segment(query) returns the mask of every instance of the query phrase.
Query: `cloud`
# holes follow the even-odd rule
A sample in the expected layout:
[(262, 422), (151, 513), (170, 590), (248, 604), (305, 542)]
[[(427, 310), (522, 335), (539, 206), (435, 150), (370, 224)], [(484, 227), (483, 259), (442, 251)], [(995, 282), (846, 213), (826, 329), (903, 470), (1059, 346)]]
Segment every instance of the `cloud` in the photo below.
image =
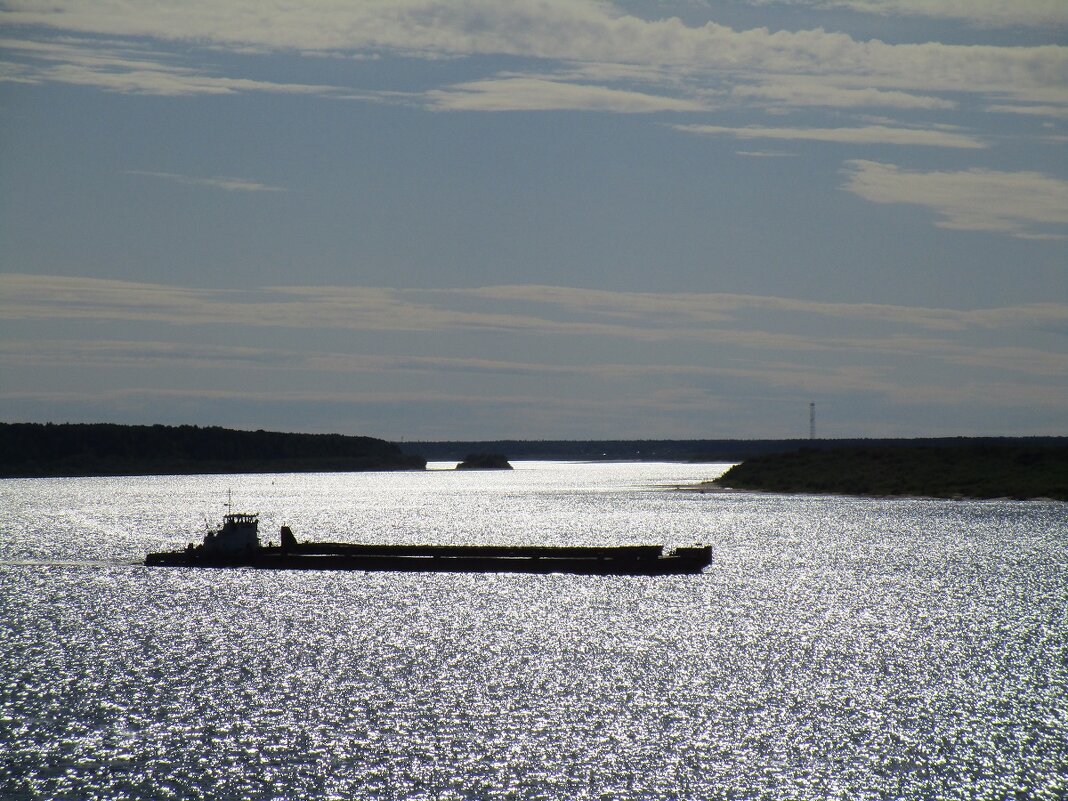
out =
[(554, 320), (525, 314), (507, 314), (495, 311), (467, 311), (429, 302), (422, 292), (369, 287), (277, 287), (251, 291), (212, 290), (90, 278), (0, 274), (0, 318), (18, 319), (121, 320), (186, 325), (229, 325), (284, 328), (422, 332), (443, 331), (502, 331), (663, 338), (663, 331), (630, 329), (623, 326), (585, 321)]
[[(926, 172), (904, 170), (896, 165), (853, 159), (844, 164), (846, 182), (842, 188), (870, 201), (880, 203), (905, 203), (927, 207), (943, 218), (935, 225), (949, 229), (1000, 233), (1026, 239), (1068, 239), (1068, 182), (1033, 171), (1009, 172), (980, 169)], [(1038, 226), (1057, 226), (1060, 230), (1046, 231)]]
[(803, 4), (821, 8), (847, 8), (857, 11), (885, 15), (910, 15), (961, 20), (983, 27), (1007, 27), (1030, 26), (1039, 27), (1068, 25), (1068, 6), (1061, 0), (1014, 0), (1010, 3), (1003, 0), (755, 0), (756, 4), (763, 5), (775, 3)]
[(749, 127), (731, 127), (701, 124), (680, 124), (672, 126), (677, 131), (701, 135), (726, 135), (741, 139), (768, 139), (817, 141), (843, 144), (884, 144), (906, 146), (922, 146), (969, 149), (979, 149), (987, 147), (982, 141), (970, 136), (939, 130), (889, 127), (882, 125), (834, 128)]
[[(597, 376), (604, 379), (632, 378), (642, 376), (662, 378), (674, 376), (699, 377), (725, 376), (748, 377), (770, 374), (772, 369), (726, 368), (704, 365), (661, 363), (650, 364), (630, 363), (573, 364), (544, 362), (525, 362), (467, 357), (415, 356), (396, 354), (359, 354), (315, 351), (309, 352), (273, 348), (136, 340), (83, 340), (38, 340), (22, 342), (0, 342), (0, 363), (8, 367), (20, 366), (69, 368), (76, 367), (192, 369), (293, 371), (320, 372), (332, 375), (353, 374), (381, 374), (395, 376), (398, 372), (468, 374), (507, 376)], [(785, 372), (808, 373), (811, 368), (783, 363), (772, 365), (775, 375)]]
[(189, 186), (201, 186), (220, 189), (227, 191), (250, 192), (283, 192), (288, 190), (242, 178), (232, 177), (195, 177), (166, 172), (131, 170), (127, 170), (127, 174), (158, 178)]
[[(382, 409), (382, 424), (392, 428), (398, 405), (451, 437), (485, 437), (487, 424), (524, 437), (613, 435), (643, 423), (664, 427), (665, 436), (709, 436), (708, 410), (729, 409), (737, 437), (739, 425), (763, 431), (745, 398), (798, 406), (812, 397), (842, 403), (944, 406), (959, 410), (1041, 409), (1050, 420), (1063, 413), (1068, 359), (1057, 333), (1068, 332), (1068, 303), (1044, 303), (981, 309), (943, 309), (820, 302), (792, 298), (711, 293), (635, 293), (539, 285), (491, 286), (440, 290), (355, 287), (247, 287), (234, 291), (60, 276), (0, 274), (0, 314), (7, 330), (62, 331), (65, 338), (7, 338), (0, 346), (0, 372), (7, 377), (0, 401), (9, 418), (100, 417), (151, 421), (206, 419), (252, 428), (274, 425), (351, 426)], [(348, 343), (367, 352), (346, 352), (322, 347), (323, 342)], [(289, 333), (297, 328), (324, 333), (310, 337)]]
[[(1068, 326), (1068, 304), (1048, 302), (984, 309), (962, 310), (871, 304), (842, 303), (726, 293), (645, 293), (539, 285), (509, 285), (454, 289), (395, 289), (376, 287), (313, 287), (287, 286), (235, 290), (203, 289), (93, 278), (0, 273), (0, 319), (73, 319), (160, 322), (176, 325), (228, 324), (261, 327), (388, 331), (500, 330), (637, 337), (691, 336), (712, 326), (736, 327), (741, 338), (752, 334), (739, 326), (759, 315), (804, 315), (814, 319), (845, 320), (931, 331), (948, 331), (1044, 328)], [(463, 299), (478, 300), (487, 311), (467, 308)]]
[[(775, 76), (760, 84), (739, 84), (727, 91), (711, 91), (683, 81), (661, 68), (598, 64), (562, 69), (556, 75), (502, 74), (496, 78), (462, 83), (425, 92), (424, 97), (431, 109), (485, 111), (588, 110), (620, 113), (685, 112), (711, 111), (726, 105), (728, 100), (743, 104), (755, 101), (773, 107), (883, 108), (937, 110), (957, 108), (957, 103), (937, 97), (866, 87), (835, 86), (818, 77), (799, 78), (788, 76)], [(590, 84), (589, 80), (643, 85), (660, 93)], [(667, 93), (681, 88), (695, 96), (681, 97)]]
[(17, 342), (0, 342), (0, 363), (10, 366), (56, 367), (65, 368), (80, 366), (109, 367), (149, 367), (210, 369), (263, 368), (277, 368), (290, 369), (299, 366), (299, 359), (292, 353), (284, 353), (275, 349), (137, 340), (37, 340)]
[(956, 102), (935, 97), (898, 91), (891, 91), (868, 86), (860, 88), (837, 86), (832, 83), (808, 78), (794, 78), (782, 76), (763, 84), (741, 84), (733, 87), (730, 94), (735, 98), (773, 101), (784, 106), (799, 107), (814, 106), (840, 108), (873, 107), (904, 109), (952, 109), (957, 107)]
[(350, 92), (333, 86), (281, 83), (209, 75), (203, 69), (186, 67), (163, 58), (156, 52), (148, 54), (137, 48), (93, 40), (70, 38), (60, 41), (38, 41), (7, 38), (0, 40), (0, 50), (6, 50), (27, 60), (20, 63), (2, 62), (5, 74), (0, 74), (0, 81), (15, 81), (23, 83), (60, 83), (92, 87), (116, 93), (168, 96), (208, 95), (227, 95), (251, 92), (262, 92), (321, 95), (341, 98), (376, 99), (370, 96), (356, 96)]
[[(88, 278), (0, 274), (0, 318), (11, 320), (80, 320), (137, 322), (178, 327), (207, 326), (417, 333), (473, 332), (563, 338), (597, 337), (654, 343), (687, 341), (754, 352), (870, 354), (938, 359), (960, 364), (967, 353), (976, 365), (981, 350), (989, 366), (1046, 374), (1068, 367), (1063, 356), (1036, 349), (1002, 354), (957, 344), (953, 338), (968, 331), (1029, 330), (1068, 328), (1068, 304), (1047, 303), (974, 310), (930, 309), (869, 304), (841, 304), (764, 296), (720, 294), (635, 293), (533, 285), (482, 287), (458, 290), (408, 290), (361, 287), (278, 287), (235, 291), (199, 289)], [(855, 330), (845, 330), (841, 321), (849, 321)]]
[(545, 79), (512, 77), (492, 80), (476, 81), (453, 85), (446, 89), (427, 91), (426, 97), (431, 107), (440, 110), (497, 111), (585, 110), (622, 113), (689, 112), (708, 110), (705, 105), (697, 101), (589, 85), (583, 85)]
[(797, 154), (781, 151), (768, 151), (736, 150), (735, 154), (743, 157), (762, 158), (772, 158), (793, 157)]
[(1068, 119), (1068, 105), (1041, 105), (1037, 104), (1027, 105), (1001, 104), (992, 104), (985, 107), (988, 112), (1024, 115), (1043, 116)]
[[(365, 56), (388, 53), (427, 58), (489, 55), (631, 70), (633, 74), (659, 72), (671, 97), (678, 98), (680, 83), (696, 92), (721, 89), (724, 82), (777, 85), (784, 78), (803, 76), (810, 89), (803, 93), (786, 92), (764, 100), (781, 103), (941, 107), (947, 100), (910, 97), (916, 92), (996, 93), (1011, 100), (1050, 92), (1064, 103), (1068, 81), (1068, 48), (1060, 46), (1015, 47), (950, 45), (941, 43), (905, 44), (857, 40), (845, 34), (818, 29), (794, 31), (738, 30), (713, 22), (691, 26), (676, 18), (647, 20), (623, 13), (609, 3), (548, 0), (534, 3), (499, 0), (371, 0), (359, 3), (320, 3), (304, 0), (264, 8), (258, 0), (190, 0), (179, 7), (157, 0), (11, 0), (0, 15), (4, 27), (33, 26), (104, 36), (142, 37), (230, 49)], [(270, 84), (244, 83), (149, 65), (141, 69), (117, 65), (115, 72), (76, 61), (78, 71), (42, 73), (40, 79), (81, 80), (112, 88), (140, 86), (161, 92), (197, 89), (219, 91), (269, 90)], [(279, 84), (274, 91), (336, 91), (336, 87), (308, 87)]]
[[(444, 405), (462, 408), (504, 406), (558, 413), (565, 410), (603, 414), (608, 410), (706, 411), (729, 404), (727, 399), (708, 387), (727, 383), (734, 388), (757, 388), (824, 397), (829, 393), (880, 397), (897, 404), (973, 404), (978, 397), (986, 406), (1063, 408), (1063, 388), (1038, 382), (903, 380), (888, 365), (746, 360), (745, 366), (680, 363), (628, 363), (574, 364), (380, 354), (329, 353), (168, 342), (91, 340), (0, 343), (0, 363), (6, 370), (91, 368), (94, 376), (122, 374), (114, 371), (135, 368), (138, 378), (158, 370), (179, 378), (169, 386), (138, 386), (94, 380), (87, 386), (56, 390), (10, 388), (0, 392), (0, 399), (45, 405), (99, 403), (138, 399), (148, 402), (186, 399), (200, 406), (207, 400), (226, 400), (257, 405), (282, 403), (316, 407), (322, 404), (412, 404), (439, 409)], [(1068, 371), (1068, 355), (1052, 364), (1029, 349), (957, 349), (953, 363), (999, 370), (1008, 359), (1035, 362), (1017, 372), (1059, 379)], [(278, 374), (302, 373), (299, 389), (265, 389), (256, 377), (265, 370), (271, 383)], [(405, 389), (397, 376), (407, 373), (434, 376), (434, 389)], [(544, 382), (584, 380), (583, 389), (564, 398), (545, 388)], [(213, 379), (206, 387), (184, 387), (186, 376), (199, 375), (207, 368), (236, 381)], [(481, 382), (482, 392), (464, 391), (474, 378)], [(376, 378), (389, 379), (382, 389), (369, 384)], [(316, 375), (329, 376), (329, 388), (320, 385)], [(534, 380), (517, 390), (516, 377)], [(448, 388), (448, 379), (462, 377), (456, 388)], [(930, 354), (918, 351), (910, 365)], [(632, 388), (623, 394), (613, 389), (621, 385)], [(346, 375), (358, 381), (346, 389)]]
[(105, 71), (67, 64), (41, 69), (23, 77), (39, 82), (50, 82), (89, 86), (118, 93), (175, 96), (203, 94), (225, 95), (249, 92), (266, 92), (325, 95), (342, 93), (334, 87), (276, 83), (235, 78), (214, 77), (175, 68), (170, 70), (139, 70)]

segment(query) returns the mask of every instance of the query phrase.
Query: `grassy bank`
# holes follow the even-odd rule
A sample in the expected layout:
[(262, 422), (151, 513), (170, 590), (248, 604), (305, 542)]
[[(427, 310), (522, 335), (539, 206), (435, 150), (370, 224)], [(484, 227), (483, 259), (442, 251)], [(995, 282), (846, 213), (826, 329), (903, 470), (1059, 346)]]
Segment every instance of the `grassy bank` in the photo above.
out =
[(751, 458), (736, 466), (712, 483), (722, 487), (792, 493), (987, 498), (1007, 497), (1021, 499), (1041, 497), (1068, 500), (1068, 446), (1055, 446), (1008, 444), (1003, 446), (988, 444), (978, 446), (963, 444), (958, 446), (876, 447), (855, 447), (827, 450), (802, 450)]

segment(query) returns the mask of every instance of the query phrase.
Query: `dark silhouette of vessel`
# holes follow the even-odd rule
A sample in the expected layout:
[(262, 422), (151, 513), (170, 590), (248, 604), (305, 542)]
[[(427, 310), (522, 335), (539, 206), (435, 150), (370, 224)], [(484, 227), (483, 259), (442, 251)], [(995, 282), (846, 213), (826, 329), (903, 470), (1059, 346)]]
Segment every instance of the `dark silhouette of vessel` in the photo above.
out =
[(298, 542), (288, 526), (281, 526), (279, 545), (259, 543), (257, 514), (231, 512), (225, 515), (221, 529), (208, 531), (201, 545), (191, 544), (181, 551), (149, 553), (143, 563), (147, 566), (222, 568), (293, 569), (418, 572), (538, 573), (565, 573), (589, 575), (663, 575), (697, 573), (711, 563), (711, 547), (706, 545), (678, 547), (666, 552), (660, 545), (586, 546), (480, 545), (407, 545)]

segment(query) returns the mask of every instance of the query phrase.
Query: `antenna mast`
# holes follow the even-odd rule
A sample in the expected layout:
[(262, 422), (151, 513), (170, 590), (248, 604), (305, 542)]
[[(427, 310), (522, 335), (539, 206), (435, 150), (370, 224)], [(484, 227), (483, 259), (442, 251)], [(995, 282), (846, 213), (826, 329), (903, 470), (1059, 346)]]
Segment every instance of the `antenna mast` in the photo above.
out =
[(816, 436), (815, 407), (815, 402), (809, 402), (809, 440), (815, 440)]

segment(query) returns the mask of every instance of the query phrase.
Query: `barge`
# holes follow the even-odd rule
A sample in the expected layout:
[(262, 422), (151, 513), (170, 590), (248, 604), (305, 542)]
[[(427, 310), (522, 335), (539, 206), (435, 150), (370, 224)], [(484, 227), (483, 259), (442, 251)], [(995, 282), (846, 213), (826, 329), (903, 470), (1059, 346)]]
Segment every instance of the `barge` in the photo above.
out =
[(293, 569), (414, 572), (517, 573), (566, 573), (586, 575), (664, 575), (698, 573), (711, 563), (711, 547), (707, 545), (680, 547), (667, 551), (660, 545), (580, 546), (496, 545), (425, 545), (298, 542), (288, 526), (281, 526), (279, 544), (261, 545), (258, 533), (258, 514), (227, 513), (220, 529), (208, 531), (201, 544), (190, 544), (182, 551), (149, 553), (143, 563), (148, 566), (220, 568)]

